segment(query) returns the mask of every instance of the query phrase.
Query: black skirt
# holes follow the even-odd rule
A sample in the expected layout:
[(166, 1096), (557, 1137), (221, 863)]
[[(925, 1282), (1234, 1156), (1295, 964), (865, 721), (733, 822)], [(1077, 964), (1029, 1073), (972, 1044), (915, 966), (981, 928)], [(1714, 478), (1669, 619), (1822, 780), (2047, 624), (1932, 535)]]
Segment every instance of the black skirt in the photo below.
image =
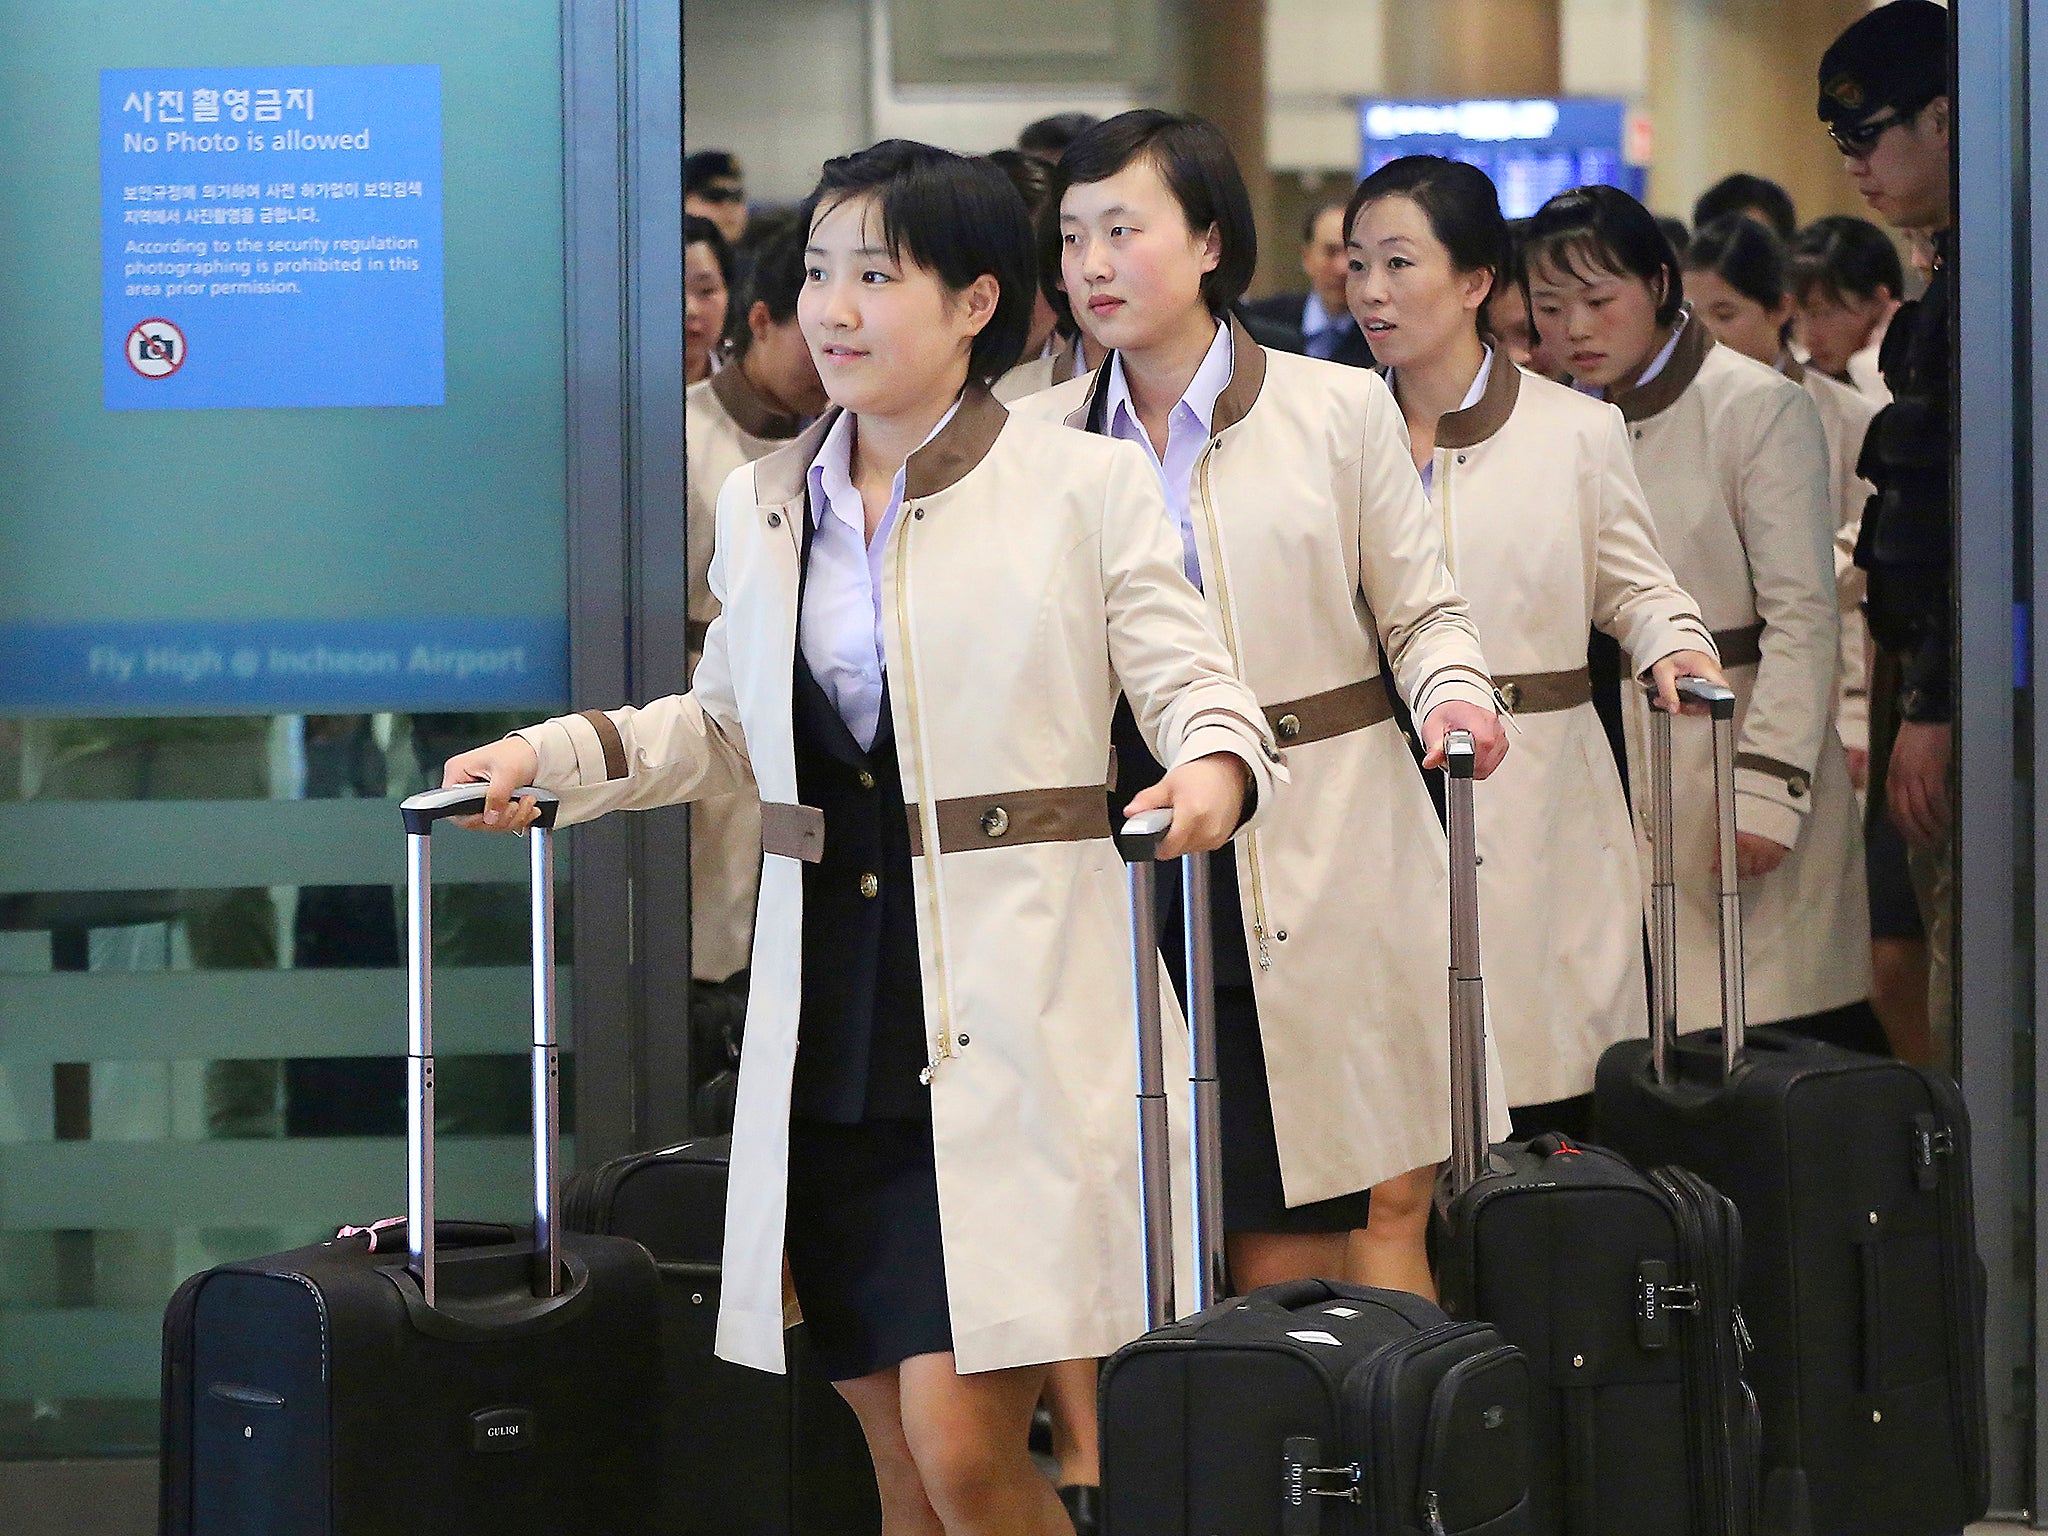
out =
[(786, 1253), (810, 1343), (828, 1378), (839, 1382), (873, 1374), (917, 1355), (953, 1350), (931, 1127), (928, 1119), (872, 1120), (850, 1125), (794, 1118), (790, 1133)]
[(1369, 1210), (1369, 1190), (1290, 1207), (1286, 1202), (1256, 1004), (1251, 986), (1219, 985), (1215, 991), (1221, 1119), (1224, 1224), (1227, 1233), (1337, 1233), (1365, 1227)]

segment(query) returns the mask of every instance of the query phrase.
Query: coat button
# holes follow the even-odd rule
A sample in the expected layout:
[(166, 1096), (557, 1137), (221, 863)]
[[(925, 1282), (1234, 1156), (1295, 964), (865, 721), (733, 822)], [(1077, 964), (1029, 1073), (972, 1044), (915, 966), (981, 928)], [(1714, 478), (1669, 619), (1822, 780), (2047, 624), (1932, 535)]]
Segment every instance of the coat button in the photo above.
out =
[(1467, 457), (1464, 453), (1457, 454), (1456, 463), (1463, 464), (1467, 462)]
[(1503, 700), (1511, 711), (1519, 707), (1523, 696), (1522, 689), (1519, 683), (1512, 681), (1502, 683), (1500, 691)]
[(1787, 782), (1787, 791), (1789, 796), (1795, 799), (1803, 798), (1809, 789), (1809, 781), (1806, 776), (1794, 774)]
[(876, 781), (873, 775), (866, 771), (860, 771), (857, 775), (857, 782), (859, 787), (864, 790), (871, 790), (875, 787)]
[(782, 521), (780, 512), (770, 512), (767, 517), (767, 522), (770, 527), (779, 527)]
[(1292, 741), (1300, 735), (1301, 723), (1297, 715), (1290, 713), (1284, 715), (1277, 721), (1275, 729), (1280, 739), (1284, 741)]
[(980, 819), (980, 824), (985, 834), (992, 839), (1004, 836), (1009, 828), (1010, 821), (1006, 808), (997, 805), (984, 812)]
[(922, 520), (925, 515), (925, 510), (920, 506), (912, 507), (912, 515), (914, 520)]
[(970, 1035), (963, 1033), (957, 1036), (957, 1046), (964, 1049), (970, 1045)]
[(859, 888), (861, 895), (865, 898), (874, 898), (878, 896), (880, 888), (880, 879), (875, 873), (865, 873), (860, 877)]

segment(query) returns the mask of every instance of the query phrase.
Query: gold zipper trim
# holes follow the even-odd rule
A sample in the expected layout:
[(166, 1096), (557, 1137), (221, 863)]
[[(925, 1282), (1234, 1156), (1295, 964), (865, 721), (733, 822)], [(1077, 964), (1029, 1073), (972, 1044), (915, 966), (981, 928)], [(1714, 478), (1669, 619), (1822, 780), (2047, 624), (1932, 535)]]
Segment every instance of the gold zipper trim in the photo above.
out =
[[(1214, 515), (1209, 466), (1218, 440), (1212, 440), (1199, 461), (1198, 472), (1203, 513), (1210, 534), (1215, 568), (1210, 574), (1215, 582), (1216, 597), (1226, 648), (1238, 672), (1242, 675), (1243, 665), (1239, 651), (1219, 528)], [(1268, 927), (1256, 830), (1244, 834), (1246, 860), (1250, 878), (1253, 911), (1253, 933), (1260, 970), (1270, 971), (1272, 962), (1268, 939)]]
[(953, 1056), (939, 886), (940, 848), (935, 799), (928, 781), (918, 709), (914, 650), (909, 619), (908, 531), (919, 509), (908, 503), (900, 508), (892, 534), (896, 569), (895, 606), (905, 687), (905, 708), (912, 727), (913, 760), (918, 784), (918, 799), (927, 856), (927, 880), (933, 962), (938, 1004), (938, 1026), (935, 1038), (927, 1037), (928, 1059), (919, 1081), (929, 1087), (940, 1064)]

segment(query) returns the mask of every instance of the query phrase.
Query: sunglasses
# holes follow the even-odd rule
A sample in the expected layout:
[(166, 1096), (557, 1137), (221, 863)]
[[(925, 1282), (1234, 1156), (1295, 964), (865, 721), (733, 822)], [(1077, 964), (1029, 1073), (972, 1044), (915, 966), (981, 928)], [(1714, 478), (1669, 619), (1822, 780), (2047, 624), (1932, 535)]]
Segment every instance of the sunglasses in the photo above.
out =
[(1910, 112), (1893, 111), (1892, 115), (1852, 126), (1830, 125), (1827, 131), (1831, 139), (1843, 155), (1852, 159), (1866, 159), (1872, 154), (1883, 135), (1891, 128), (1908, 124), (1918, 115), (1920, 108)]
[(739, 204), (744, 202), (746, 196), (741, 188), (727, 186), (711, 186), (692, 190), (688, 195), (711, 204)]

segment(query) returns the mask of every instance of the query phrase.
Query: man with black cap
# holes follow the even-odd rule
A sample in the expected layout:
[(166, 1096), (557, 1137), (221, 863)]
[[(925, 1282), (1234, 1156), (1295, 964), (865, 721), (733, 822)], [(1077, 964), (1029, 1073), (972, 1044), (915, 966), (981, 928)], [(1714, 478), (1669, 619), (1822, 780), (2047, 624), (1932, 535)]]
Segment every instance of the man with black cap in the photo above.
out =
[(1898, 229), (1925, 232), (1934, 242), (1935, 268), (1926, 296), (1900, 310), (1884, 341), (1879, 365), (1894, 400), (1871, 422), (1858, 471), (1877, 491), (1867, 505), (1855, 560), (1869, 575), (1865, 606), (1877, 651), (1871, 690), (1871, 815), (1888, 814), (1905, 839), (1930, 951), (1930, 1019), (1939, 1052), (1949, 1044), (1953, 646), (1950, 329), (1954, 295), (1949, 12), (1930, 0), (1891, 0), (1850, 25), (1827, 51), (1819, 66), (1819, 116), (1844, 157), (1846, 170), (1878, 218)]

